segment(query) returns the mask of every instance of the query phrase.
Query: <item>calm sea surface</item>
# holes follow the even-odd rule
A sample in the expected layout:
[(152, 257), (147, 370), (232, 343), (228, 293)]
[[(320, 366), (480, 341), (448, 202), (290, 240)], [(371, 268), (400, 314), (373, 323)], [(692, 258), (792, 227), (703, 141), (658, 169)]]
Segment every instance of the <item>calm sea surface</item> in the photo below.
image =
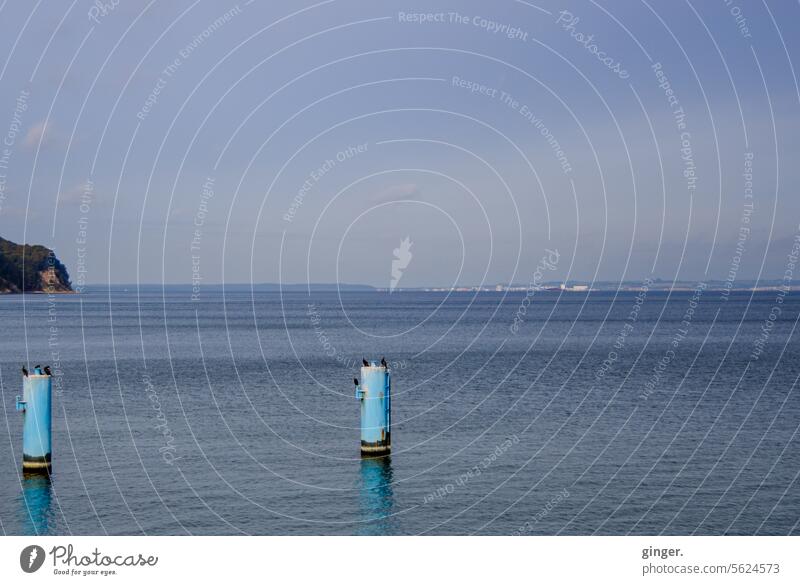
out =
[[(795, 327), (800, 311), (800, 295), (695, 293), (536, 293), (529, 306), (523, 293), (292, 293), (207, 290), (193, 303), (187, 289), (130, 287), (48, 299), (47, 295), (0, 296), (0, 382), (3, 426), (0, 435), (0, 531), (6, 534), (594, 534), (800, 534), (800, 388), (800, 345)], [(21, 415), (14, 410), (22, 362), (56, 364), (52, 478), (21, 475)], [(362, 460), (359, 455), (359, 408), (352, 381), (362, 357), (385, 357), (393, 366), (393, 453), (389, 460)]]

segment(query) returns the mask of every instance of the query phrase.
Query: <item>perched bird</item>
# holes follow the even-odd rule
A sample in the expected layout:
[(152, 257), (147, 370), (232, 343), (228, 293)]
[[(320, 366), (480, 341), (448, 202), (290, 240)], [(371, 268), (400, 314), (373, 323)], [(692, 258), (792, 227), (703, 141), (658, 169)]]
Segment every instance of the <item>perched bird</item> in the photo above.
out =
[(369, 367), (370, 365), (370, 364), (366, 359), (362, 358), (362, 363), (364, 367)]
[(388, 367), (388, 365), (384, 357), (382, 357), (381, 360), (381, 366), (385, 367), (384, 368)]
[(28, 371), (24, 365), (22, 367), (22, 372), (24, 377), (28, 377)]
[(49, 375), (47, 376), (52, 376), (52, 374), (49, 366), (45, 366), (44, 369), (45, 374)]
[(37, 364), (34, 368), (34, 373), (36, 374), (40, 374), (41, 372), (41, 365)]
[(359, 386), (359, 380), (356, 378), (353, 379), (355, 386)]

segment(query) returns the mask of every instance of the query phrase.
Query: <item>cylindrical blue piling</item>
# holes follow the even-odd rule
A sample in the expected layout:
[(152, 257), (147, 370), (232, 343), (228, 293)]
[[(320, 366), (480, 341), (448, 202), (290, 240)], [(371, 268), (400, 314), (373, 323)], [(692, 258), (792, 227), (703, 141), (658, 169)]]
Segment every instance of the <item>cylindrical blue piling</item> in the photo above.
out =
[(361, 368), (361, 379), (360, 384), (356, 389), (356, 396), (361, 402), (361, 455), (377, 455), (388, 454), (391, 449), (391, 378), (389, 370), (383, 365), (370, 364)]
[(17, 410), (23, 411), (23, 469), (27, 471), (49, 471), (51, 467), (51, 425), (52, 383), (51, 376), (36, 368), (33, 372), (23, 378), (23, 398), (17, 397)]

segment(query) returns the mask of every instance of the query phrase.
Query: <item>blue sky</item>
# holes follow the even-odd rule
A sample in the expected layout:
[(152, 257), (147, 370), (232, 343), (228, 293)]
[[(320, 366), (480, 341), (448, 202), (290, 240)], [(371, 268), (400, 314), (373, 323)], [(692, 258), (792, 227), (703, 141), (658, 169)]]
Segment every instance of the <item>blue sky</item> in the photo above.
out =
[[(735, 264), (738, 279), (781, 277), (800, 222), (798, 183), (798, 89), (795, 69), (800, 7), (789, 2), (446, 2), (415, 4), (404, 2), (126, 2), (101, 12), (93, 2), (9, 2), (0, 3), (0, 134), (11, 141), (0, 181), (0, 236), (52, 246), (76, 279), (78, 265), (88, 283), (200, 282), (358, 282), (388, 287), (394, 250), (406, 236), (414, 243), (401, 286), (528, 282), (547, 249), (560, 251), (553, 279), (613, 280), (725, 278)], [(746, 196), (745, 159), (752, 163), (752, 198)], [(685, 115), (678, 126), (674, 99)], [(427, 22), (408, 22), (424, 11)], [(674, 103), (661, 84), (667, 79)]]

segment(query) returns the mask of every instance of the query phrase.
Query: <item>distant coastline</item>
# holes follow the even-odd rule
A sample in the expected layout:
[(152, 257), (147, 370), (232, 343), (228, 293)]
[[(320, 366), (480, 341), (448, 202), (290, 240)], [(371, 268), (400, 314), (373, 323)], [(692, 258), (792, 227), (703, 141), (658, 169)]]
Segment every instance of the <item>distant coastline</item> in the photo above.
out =
[[(530, 287), (522, 284), (503, 285), (499, 284), (476, 286), (434, 287), (408, 287), (392, 289), (363, 284), (341, 283), (313, 283), (309, 284), (299, 283), (282, 284), (276, 283), (214, 283), (203, 285), (202, 290), (207, 291), (247, 292), (252, 291), (263, 292), (374, 292), (390, 294), (409, 292), (423, 292), (440, 293), (444, 292), (473, 293), (477, 292), (488, 293), (527, 292)], [(613, 292), (638, 292), (644, 289), (655, 292), (691, 292), (697, 288), (697, 281), (672, 281), (654, 280), (646, 286), (642, 282), (632, 281), (615, 282), (611, 281), (600, 281), (592, 283), (581, 281), (567, 283), (559, 282), (546, 282), (532, 289), (537, 292), (566, 293)], [(761, 280), (757, 285), (754, 281), (744, 281), (738, 285), (731, 287), (727, 281), (719, 280), (705, 281), (705, 291), (755, 292), (762, 291), (800, 291), (800, 284), (788, 286), (780, 279)], [(175, 291), (192, 290), (192, 285), (188, 283), (161, 284), (157, 283), (135, 283), (113, 284), (95, 283), (86, 285), (87, 292), (111, 290), (143, 291), (170, 290)]]

